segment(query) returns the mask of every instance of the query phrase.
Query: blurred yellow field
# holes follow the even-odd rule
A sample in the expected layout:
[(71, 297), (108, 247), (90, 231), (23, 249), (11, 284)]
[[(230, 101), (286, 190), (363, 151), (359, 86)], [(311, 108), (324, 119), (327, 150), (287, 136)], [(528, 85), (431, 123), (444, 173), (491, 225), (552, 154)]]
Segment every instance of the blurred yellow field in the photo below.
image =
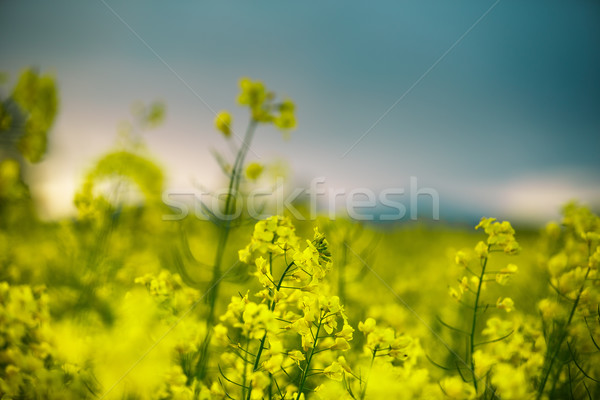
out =
[[(232, 162), (217, 154), (229, 187), (211, 202), (201, 201), (191, 214), (188, 204), (164, 199), (164, 173), (146, 150), (134, 129), (151, 129), (162, 121), (165, 109), (159, 103), (135, 108), (135, 123), (124, 129), (119, 147), (99, 159), (85, 175), (74, 199), (77, 217), (40, 221), (21, 170), (25, 162), (38, 162), (46, 151), (46, 135), (58, 110), (54, 79), (27, 69), (1, 110), (0, 133), (19, 134), (17, 142), (10, 142), (0, 164), (0, 395), (1, 399), (473, 399), (519, 399), (598, 398), (600, 394), (600, 290), (597, 272), (600, 261), (600, 218), (586, 207), (571, 202), (562, 208), (562, 219), (533, 230), (483, 215), (477, 226), (417, 221), (385, 225), (325, 215), (306, 220), (291, 210), (257, 219), (249, 206), (256, 180), (270, 171), (265, 164), (245, 160), (255, 132), (269, 125), (286, 132), (296, 125), (294, 102), (278, 97), (260, 82), (242, 78), (238, 103), (249, 111), (249, 126)], [(231, 113), (222, 111), (215, 116), (215, 130), (231, 141), (234, 123)], [(294, 211), (310, 209), (311, 205), (296, 202)], [(25, 125), (15, 125), (16, 118), (25, 118)]]

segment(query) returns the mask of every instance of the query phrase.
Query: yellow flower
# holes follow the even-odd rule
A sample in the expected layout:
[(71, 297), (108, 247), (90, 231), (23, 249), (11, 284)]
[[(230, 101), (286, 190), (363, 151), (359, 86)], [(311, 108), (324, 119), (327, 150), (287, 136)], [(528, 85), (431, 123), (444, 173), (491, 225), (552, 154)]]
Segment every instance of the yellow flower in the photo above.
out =
[(269, 357), (268, 360), (262, 363), (263, 367), (269, 372), (273, 374), (280, 370), (284, 360), (283, 347), (282, 343), (278, 340), (270, 340), (270, 347), (265, 353), (266, 356)]
[(586, 232), (584, 240), (585, 240), (588, 242), (596, 241), (600, 240), (600, 233), (596, 232)]
[(528, 381), (522, 368), (516, 368), (509, 364), (505, 363), (500, 363), (495, 366), (491, 382), (495, 387), (500, 398), (505, 399), (522, 399), (531, 398), (531, 394), (528, 389), (529, 389)]
[(215, 126), (225, 137), (229, 138), (232, 132), (231, 128), (232, 122), (232, 117), (230, 113), (226, 111), (222, 111), (217, 114), (215, 121)]
[(344, 324), (342, 330), (341, 330), (335, 334), (337, 337), (341, 337), (349, 341), (353, 339), (353, 334), (354, 330), (350, 325), (346, 324)]
[(475, 229), (483, 228), (488, 236), (487, 244), (490, 246), (499, 246), (506, 254), (514, 254), (518, 252), (520, 248), (514, 237), (515, 232), (511, 225), (508, 221), (499, 222), (494, 218), (487, 218), (483, 217)]
[(219, 343), (224, 344), (228, 344), (229, 342), (228, 336), (228, 331), (227, 327), (219, 323), (214, 328), (214, 337)]
[(521, 249), (518, 243), (513, 239), (512, 239), (505, 244), (503, 250), (506, 254), (517, 254), (520, 250)]
[(463, 277), (459, 283), (459, 287), (461, 295), (465, 292), (469, 291), (469, 282), (467, 277), (465, 276), (463, 276)]
[(488, 230), (491, 224), (496, 221), (496, 218), (492, 218), (482, 217), (479, 223), (475, 228), (476, 230), (480, 228), (483, 228), (488, 234)]
[(348, 373), (352, 373), (352, 371), (350, 366), (347, 362), (344, 356), (339, 356), (337, 361), (344, 370)]
[(452, 376), (444, 379), (440, 384), (441, 387), (446, 396), (451, 399), (460, 400), (464, 400), (471, 399), (475, 398), (475, 393), (474, 389), (472, 385), (465, 382), (460, 378), (456, 376)]
[[(478, 288), (479, 286), (480, 281), (479, 277), (475, 276), (472, 276), (470, 280), (474, 288)], [(481, 290), (485, 290), (487, 286), (485, 281), (484, 280), (481, 284)]]
[(291, 100), (286, 99), (279, 105), (279, 109), (280, 115), (274, 119), (274, 123), (278, 128), (283, 129), (291, 129), (295, 128), (296, 124), (296, 120), (294, 114), (295, 105)]
[(466, 252), (461, 250), (456, 253), (455, 261), (457, 265), (468, 266), (469, 262), (470, 262), (471, 258)]
[(480, 350), (478, 350), (473, 353), (473, 359), (475, 366), (475, 373), (477, 377), (482, 377), (486, 375), (491, 368), (497, 361), (493, 356)]
[(586, 269), (579, 267), (577, 267), (560, 276), (556, 285), (561, 293), (569, 295), (572, 292), (576, 292), (584, 281), (586, 273)]
[(242, 105), (246, 105), (250, 107), (252, 113), (252, 117), (255, 121), (264, 122), (273, 122), (273, 117), (269, 109), (272, 107), (271, 102), (274, 96), (272, 92), (267, 92), (263, 83), (259, 81), (254, 81), (254, 82), (247, 78), (242, 78), (240, 81), (241, 92), (238, 98), (238, 102)]
[(249, 248), (247, 247), (238, 251), (239, 260), (247, 264), (250, 264), (250, 259), (252, 255)]
[(290, 328), (301, 336), (303, 349), (306, 351), (313, 345), (314, 341), (313, 335), (310, 330), (310, 323), (304, 318), (299, 318), (298, 320), (291, 324)]
[(252, 387), (252, 392), (251, 399), (259, 400), (265, 398), (263, 391), (267, 388), (271, 381), (267, 374), (261, 371), (256, 371), (251, 374), (250, 378)]
[(337, 350), (346, 351), (350, 349), (351, 348), (349, 344), (344, 338), (339, 337), (335, 339), (335, 344), (329, 348), (332, 350)]
[(329, 297), (325, 297), (324, 299), (320, 299), (322, 302), (324, 306), (324, 310), (329, 313), (334, 314), (339, 312), (342, 308), (340, 304), (340, 300), (338, 296), (333, 296)]
[(246, 169), (246, 175), (249, 179), (254, 180), (258, 179), (262, 173), (263, 171), (263, 167), (260, 163), (254, 162), (248, 165)]
[(541, 312), (544, 319), (552, 319), (556, 317), (560, 312), (560, 305), (554, 301), (547, 299), (543, 299), (538, 303), (538, 307)]
[(501, 270), (498, 274), (497, 273), (495, 278), (497, 283), (501, 285), (503, 285), (507, 284), (511, 276), (517, 272), (518, 268), (515, 264), (508, 264), (505, 268), (501, 269)]
[(265, 303), (258, 304), (249, 302), (246, 306), (242, 315), (244, 332), (245, 330), (250, 338), (256, 339), (260, 339), (264, 336), (266, 332), (274, 332), (277, 328), (274, 315)]
[[(457, 291), (455, 288), (451, 287), (449, 287), (449, 295), (456, 300), (459, 301), (462, 299), (462, 292)], [(360, 330), (360, 325), (359, 328)]]
[(486, 258), (488, 255), (488, 246), (485, 242), (481, 241), (479, 241), (475, 248), (475, 251), (477, 255), (481, 258)]
[(483, 334), (492, 338), (502, 337), (508, 334), (513, 328), (513, 323), (510, 321), (505, 321), (496, 317), (492, 317), (487, 320), (486, 324), (486, 328), (482, 332)]
[(266, 288), (275, 288), (274, 281), (270, 268), (270, 265), (262, 256), (255, 259), (255, 263), (257, 270), (254, 275), (257, 276), (262, 286)]
[(240, 79), (240, 84), (241, 92), (238, 98), (238, 102), (242, 105), (247, 105), (253, 108), (262, 106), (267, 97), (267, 94), (263, 83), (259, 81), (251, 81), (249, 78), (245, 77)]
[(363, 333), (367, 334), (371, 332), (375, 329), (376, 323), (376, 321), (372, 318), (368, 318), (363, 322), (359, 322), (358, 327), (359, 331), (363, 332)]
[(294, 228), (289, 218), (278, 216), (275, 216), (259, 221), (255, 225), (251, 241), (245, 248), (239, 251), (239, 255), (240, 261), (250, 264), (259, 256), (268, 253), (275, 255), (279, 255), (283, 254), (288, 250), (296, 250), (299, 244), (299, 240), (295, 233)]
[(242, 297), (236, 296), (232, 296), (231, 301), (228, 306), (226, 313), (221, 316), (220, 319), (222, 321), (230, 321), (234, 322), (238, 321), (246, 306), (249, 302), (248, 297), (248, 292)]
[(499, 309), (503, 309), (507, 312), (511, 312), (514, 308), (514, 303), (512, 299), (507, 297), (503, 299), (499, 297), (496, 303), (496, 307)]
[(410, 337), (405, 335), (401, 335), (403, 336), (396, 337), (391, 344), (390, 349), (389, 355), (394, 358), (402, 360), (406, 360), (409, 356), (409, 348), (412, 344), (414, 340)]
[(300, 361), (304, 361), (305, 359), (305, 357), (303, 353), (297, 350), (293, 350), (287, 353), (287, 354), (289, 358), (290, 358), (299, 365), (300, 363)]
[(325, 368), (323, 372), (325, 376), (329, 378), (330, 379), (337, 381), (341, 381), (343, 377), (343, 374), (344, 370), (340, 364), (338, 362), (334, 361), (331, 365)]

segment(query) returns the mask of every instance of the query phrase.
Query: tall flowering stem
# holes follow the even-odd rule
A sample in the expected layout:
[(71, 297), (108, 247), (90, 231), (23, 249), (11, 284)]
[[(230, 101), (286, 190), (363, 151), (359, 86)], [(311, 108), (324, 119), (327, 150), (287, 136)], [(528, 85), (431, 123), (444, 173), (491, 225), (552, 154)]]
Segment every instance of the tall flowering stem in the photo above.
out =
[(242, 174), (242, 170), (247, 153), (258, 122), (252, 119), (249, 124), (247, 130), (242, 146), (236, 157), (234, 167), (230, 177), (229, 185), (223, 213), (225, 220), (221, 226), (218, 244), (213, 267), (213, 274), (208, 289), (210, 291), (208, 296), (209, 308), (209, 314), (206, 320), (207, 328), (214, 323), (214, 317), (216, 301), (218, 299), (219, 283), (222, 273), (222, 263), (227, 243), (232, 226), (233, 215), (235, 215), (236, 203), (236, 193), (238, 193)]
[[(466, 331), (446, 325), (454, 330), (465, 333), (468, 339), (468, 346), (465, 363), (470, 371), (474, 391), (476, 395), (481, 388), (478, 383), (482, 376), (478, 376), (475, 348), (480, 344), (476, 343), (477, 329), (479, 314), (485, 311), (493, 305), (487, 304), (482, 305), (482, 299), (486, 286), (486, 281), (494, 281), (501, 285), (505, 285), (511, 275), (516, 272), (517, 268), (514, 264), (510, 264), (495, 273), (495, 278), (490, 278), (487, 270), (490, 252), (503, 252), (507, 254), (516, 254), (520, 248), (514, 237), (515, 232), (509, 222), (505, 221), (500, 223), (494, 218), (482, 218), (476, 229), (482, 228), (488, 236), (487, 241), (479, 241), (473, 251), (459, 251), (456, 256), (455, 262), (464, 268), (471, 277), (464, 276), (459, 282), (458, 288), (450, 287), (450, 295), (461, 303), (472, 309), (472, 316), (470, 328)], [(512, 299), (507, 298), (499, 298), (495, 305), (496, 308), (510, 312), (514, 305)], [(465, 303), (464, 296), (470, 292), (473, 296), (473, 303)], [(471, 269), (476, 260), (478, 260), (479, 270)], [(493, 340), (501, 340), (506, 337), (501, 337)]]
[[(241, 105), (249, 107), (251, 115), (242, 144), (236, 155), (232, 169), (223, 163), (221, 167), (229, 174), (229, 182), (224, 207), (220, 212), (211, 211), (208, 207), (204, 206), (204, 210), (208, 213), (212, 221), (216, 223), (219, 228), (219, 237), (212, 270), (212, 276), (207, 289), (208, 293), (207, 300), (209, 307), (206, 323), (206, 334), (200, 350), (199, 364), (197, 368), (199, 377), (204, 376), (207, 363), (212, 331), (214, 324), (216, 304), (219, 296), (219, 288), (222, 277), (222, 264), (233, 223), (237, 216), (237, 198), (244, 173), (245, 161), (258, 124), (273, 124), (280, 129), (287, 130), (295, 128), (294, 104), (289, 100), (285, 100), (279, 103), (274, 102), (274, 94), (268, 91), (261, 82), (243, 78), (240, 82), (241, 92), (237, 100)], [(232, 125), (233, 119), (230, 113), (222, 110), (216, 117), (215, 126), (227, 139), (231, 138), (233, 132)], [(247, 171), (247, 175), (252, 176), (255, 180), (262, 169), (262, 167)]]
[[(469, 338), (469, 362), (471, 370), (474, 388), (477, 393), (478, 385), (477, 383), (478, 379), (475, 372), (475, 365), (473, 355), (475, 348), (475, 336), (476, 330), (480, 296), (481, 295), (488, 258), (486, 255), (481, 261), (481, 272), (478, 281), (473, 308), (473, 314), (471, 328)], [(489, 246), (487, 246), (486, 254), (489, 250)]]

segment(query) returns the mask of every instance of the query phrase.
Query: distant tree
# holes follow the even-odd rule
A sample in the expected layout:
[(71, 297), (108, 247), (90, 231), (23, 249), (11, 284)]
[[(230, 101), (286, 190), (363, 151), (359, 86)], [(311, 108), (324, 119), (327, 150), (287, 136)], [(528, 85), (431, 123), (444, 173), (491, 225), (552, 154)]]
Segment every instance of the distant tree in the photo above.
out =
[(29, 190), (23, 179), (22, 173), (25, 162), (36, 163), (41, 161), (47, 150), (48, 134), (51, 129), (58, 111), (58, 95), (54, 76), (39, 74), (35, 69), (29, 68), (22, 72), (15, 86), (8, 95), (0, 91), (0, 212), (4, 215), (4, 210), (9, 203), (19, 202), (29, 197)]
[(3, 153), (12, 153), (16, 149), (28, 162), (35, 163), (41, 161), (47, 150), (48, 134), (55, 120), (58, 110), (58, 95), (55, 80), (52, 76), (39, 74), (36, 70), (29, 68), (22, 72), (18, 81), (9, 96), (0, 98), (0, 135)]

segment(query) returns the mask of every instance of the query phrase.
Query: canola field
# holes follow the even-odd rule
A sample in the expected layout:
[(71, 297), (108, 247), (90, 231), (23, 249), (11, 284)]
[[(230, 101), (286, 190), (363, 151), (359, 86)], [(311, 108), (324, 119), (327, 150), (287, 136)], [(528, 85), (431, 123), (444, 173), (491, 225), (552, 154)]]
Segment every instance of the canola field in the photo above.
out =
[[(512, 399), (600, 399), (600, 289), (597, 270), (600, 263), (600, 218), (586, 207), (573, 202), (564, 206), (561, 219), (531, 231), (485, 215), (477, 226), (466, 227), (443, 224), (364, 225), (346, 218), (299, 221), (288, 215), (275, 215), (257, 221), (239, 210), (239, 198), (249, 192), (266, 167), (245, 161), (253, 137), (267, 124), (287, 132), (296, 125), (293, 101), (279, 98), (259, 82), (242, 78), (238, 103), (250, 112), (245, 138), (232, 161), (217, 155), (231, 194), (223, 196), (217, 208), (203, 208), (207, 221), (194, 218), (164, 219), (172, 211), (163, 201), (164, 173), (135, 138), (135, 129), (150, 129), (162, 120), (164, 109), (158, 104), (136, 108), (135, 122), (125, 132), (120, 146), (99, 159), (80, 185), (74, 200), (78, 216), (55, 221), (40, 221), (21, 169), (42, 159), (58, 100), (53, 79), (28, 69), (1, 104), (0, 134), (15, 139), (4, 142), (0, 169), (0, 399)], [(225, 110), (215, 117), (215, 131), (229, 141), (235, 121)]]

